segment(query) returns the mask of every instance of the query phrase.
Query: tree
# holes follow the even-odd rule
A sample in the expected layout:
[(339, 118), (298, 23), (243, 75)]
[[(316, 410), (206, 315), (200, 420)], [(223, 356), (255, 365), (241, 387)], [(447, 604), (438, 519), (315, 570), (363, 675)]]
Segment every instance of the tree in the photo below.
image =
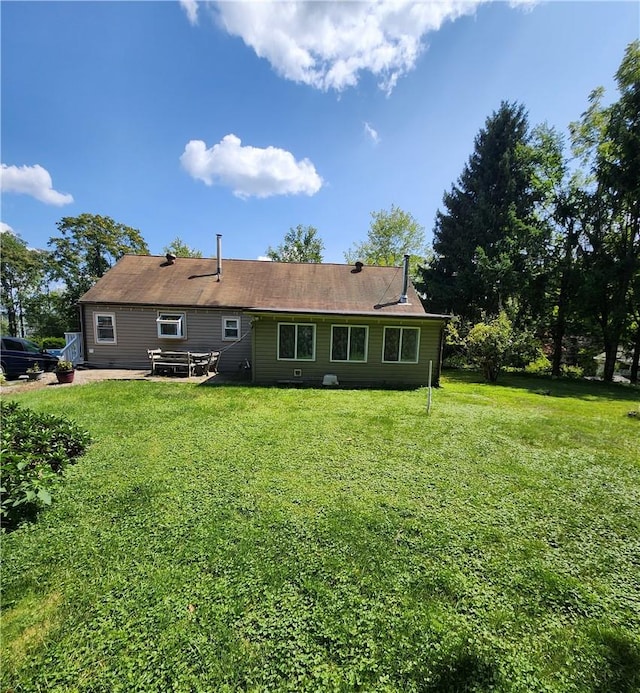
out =
[(29, 297), (25, 302), (25, 309), (31, 334), (40, 337), (58, 337), (62, 338), (68, 327), (68, 303), (65, 292), (59, 288), (53, 287), (46, 281), (38, 293)]
[(579, 243), (580, 173), (570, 176), (568, 162), (565, 156), (565, 138), (555, 129), (542, 125), (533, 129), (533, 155), (534, 159), (533, 184), (537, 192), (535, 211), (539, 223), (545, 231), (540, 236), (547, 246), (538, 248), (536, 265), (528, 268), (529, 273), (537, 274), (537, 279), (530, 276), (524, 280), (530, 287), (537, 286), (538, 291), (530, 292), (540, 307), (538, 326), (541, 332), (550, 334), (553, 348), (551, 366), (553, 376), (560, 376), (567, 330), (576, 326), (577, 294), (580, 282), (578, 247)]
[(8, 331), (11, 336), (26, 336), (26, 328), (29, 323), (28, 314), (28, 302), (39, 294), (44, 283), (47, 252), (29, 248), (23, 239), (9, 231), (1, 233), (2, 247), (2, 262), (0, 266), (0, 293), (3, 309), (6, 313)]
[(312, 226), (306, 226), (298, 225), (295, 229), (291, 227), (284, 238), (283, 243), (275, 248), (269, 247), (266, 252), (267, 256), (273, 261), (281, 262), (302, 263), (321, 263), (323, 259), (324, 242), (318, 237), (318, 231)]
[(592, 91), (589, 107), (578, 122), (571, 125), (574, 151), (590, 169), (591, 177), (585, 186), (581, 213), (582, 231), (581, 244), (585, 281), (583, 285), (582, 306), (596, 317), (600, 328), (605, 354), (604, 380), (612, 380), (621, 339), (633, 318), (632, 303), (640, 272), (640, 41), (635, 41), (627, 47), (622, 63), (615, 76), (620, 94), (619, 100), (607, 107), (601, 103), (605, 91), (601, 88)]
[(177, 236), (168, 246), (164, 247), (163, 253), (167, 254), (171, 253), (177, 257), (183, 257), (202, 258), (202, 252), (189, 246)]
[(412, 215), (393, 205), (390, 211), (383, 210), (371, 213), (371, 224), (366, 241), (354, 244), (344, 255), (347, 262), (352, 263), (358, 260), (366, 264), (384, 266), (401, 266), (404, 256), (409, 254), (411, 273), (415, 276), (419, 262), (423, 262), (427, 252), (423, 227), (418, 223)]
[[(457, 183), (443, 197), (444, 211), (437, 211), (434, 233), (434, 259), (422, 273), (418, 287), (425, 296), (430, 309), (451, 312), (476, 322), (483, 313), (496, 314), (503, 308), (508, 309), (513, 318), (520, 320), (536, 313), (536, 297), (540, 292), (540, 254), (545, 245), (546, 228), (538, 223), (535, 213), (535, 205), (540, 193), (535, 184), (534, 175), (536, 168), (535, 149), (532, 145), (526, 111), (522, 105), (503, 102), (498, 110), (491, 115), (475, 139), (474, 150)], [(530, 278), (532, 283), (522, 283)]]
[(84, 213), (77, 217), (63, 217), (56, 225), (61, 235), (50, 239), (49, 244), (52, 248), (51, 255), (51, 271), (53, 278), (64, 281), (68, 313), (67, 320), (68, 330), (78, 323), (75, 305), (80, 297), (125, 253), (148, 254), (148, 247), (138, 230), (117, 222), (109, 217)]
[(485, 380), (492, 383), (497, 381), (498, 375), (510, 356), (513, 338), (513, 330), (511, 322), (503, 310), (496, 318), (475, 324), (470, 331), (466, 340), (468, 357), (470, 361), (482, 369)]

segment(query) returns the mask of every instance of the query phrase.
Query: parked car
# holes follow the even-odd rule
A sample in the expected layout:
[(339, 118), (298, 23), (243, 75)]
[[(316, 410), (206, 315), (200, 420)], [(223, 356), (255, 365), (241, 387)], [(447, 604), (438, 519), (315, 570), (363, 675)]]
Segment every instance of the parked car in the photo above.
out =
[(59, 359), (29, 340), (20, 338), (8, 337), (2, 337), (0, 351), (0, 365), (2, 374), (7, 378), (14, 378), (24, 374), (37, 363), (42, 370), (48, 372), (54, 370)]

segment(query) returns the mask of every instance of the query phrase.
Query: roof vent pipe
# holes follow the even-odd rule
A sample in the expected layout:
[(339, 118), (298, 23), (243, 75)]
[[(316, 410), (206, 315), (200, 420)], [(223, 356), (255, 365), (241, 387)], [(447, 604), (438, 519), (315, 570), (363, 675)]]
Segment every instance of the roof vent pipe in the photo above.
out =
[(170, 252), (167, 252), (165, 256), (167, 264), (171, 265), (172, 263), (173, 265), (176, 259), (176, 255)]
[(403, 284), (402, 293), (400, 297), (398, 302), (401, 304), (405, 304), (408, 302), (408, 298), (407, 294), (408, 290), (409, 274), (409, 260), (410, 256), (407, 254), (405, 254), (403, 264)]
[(216, 234), (217, 242), (217, 281), (220, 282), (221, 278), (222, 267), (221, 250), (221, 244), (222, 234)]

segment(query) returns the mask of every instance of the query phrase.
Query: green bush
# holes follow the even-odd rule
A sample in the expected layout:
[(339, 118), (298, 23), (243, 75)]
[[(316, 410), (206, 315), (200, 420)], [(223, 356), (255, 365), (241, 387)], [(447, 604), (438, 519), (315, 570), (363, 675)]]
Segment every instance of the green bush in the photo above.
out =
[(41, 341), (41, 347), (44, 349), (60, 349), (64, 347), (66, 343), (65, 337), (44, 337)]
[(15, 402), (0, 402), (0, 412), (2, 417), (1, 448), (2, 460), (1, 465), (0, 510), (4, 527), (8, 529), (14, 528), (23, 517), (31, 515), (44, 505), (51, 504), (51, 493), (65, 467), (83, 453), (90, 442), (89, 434), (64, 418), (46, 414), (39, 414), (21, 407)]
[(496, 382), (499, 373), (509, 359), (511, 353), (513, 341), (513, 330), (511, 322), (505, 313), (501, 312), (496, 318), (475, 324), (467, 336), (467, 351), (470, 362), (482, 369), (483, 375), (488, 382)]
[(536, 375), (546, 375), (550, 374), (552, 369), (552, 365), (548, 358), (542, 353), (538, 358), (530, 362), (525, 368), (525, 372), (529, 374)]
[(560, 372), (561, 376), (569, 378), (578, 379), (582, 378), (584, 375), (584, 369), (579, 366), (572, 366), (562, 364)]
[(527, 329), (519, 331), (514, 331), (512, 337), (512, 341), (509, 352), (509, 365), (514, 367), (519, 370), (526, 369), (527, 365), (536, 360), (543, 355), (542, 349), (542, 345), (536, 335)]

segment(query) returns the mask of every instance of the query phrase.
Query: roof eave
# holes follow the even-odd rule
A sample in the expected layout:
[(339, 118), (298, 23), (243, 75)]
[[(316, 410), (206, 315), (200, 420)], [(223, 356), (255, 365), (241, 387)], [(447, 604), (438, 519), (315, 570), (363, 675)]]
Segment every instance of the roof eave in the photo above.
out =
[(254, 307), (244, 309), (248, 314), (257, 315), (293, 315), (324, 316), (342, 316), (372, 318), (370, 317), (389, 319), (414, 319), (447, 320), (451, 319), (452, 315), (425, 313), (427, 312), (416, 313), (387, 312), (383, 310), (363, 311), (333, 310), (300, 309), (284, 308), (260, 308)]

